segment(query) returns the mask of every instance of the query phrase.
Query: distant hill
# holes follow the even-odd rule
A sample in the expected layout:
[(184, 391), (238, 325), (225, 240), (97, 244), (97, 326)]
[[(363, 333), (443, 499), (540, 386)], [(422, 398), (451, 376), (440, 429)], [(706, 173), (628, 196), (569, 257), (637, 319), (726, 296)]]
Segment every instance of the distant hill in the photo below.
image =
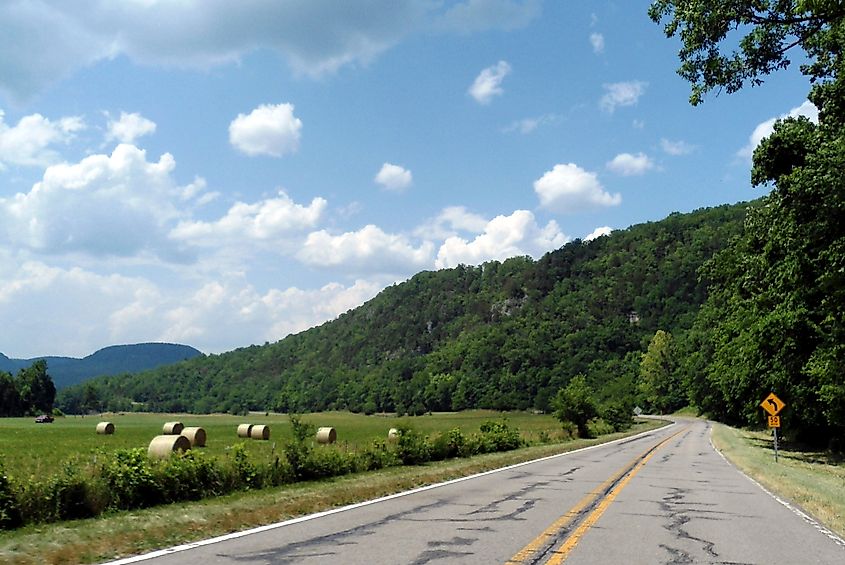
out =
[(49, 373), (57, 389), (65, 388), (97, 376), (114, 375), (129, 373), (137, 373), (201, 356), (201, 352), (191, 346), (163, 343), (145, 343), (143, 344), (109, 346), (81, 359), (68, 357), (52, 356), (37, 357), (30, 359), (14, 359), (0, 353), (0, 371), (15, 373), (22, 368), (28, 367), (35, 361), (42, 359), (47, 361)]
[[(575, 375), (584, 374), (601, 402), (637, 402), (636, 383), (641, 357), (658, 328), (680, 337), (690, 329), (707, 294), (707, 279), (699, 269), (741, 231), (747, 203), (672, 215), (661, 221), (642, 224), (590, 241), (576, 240), (538, 260), (522, 257), (420, 273), (405, 282), (385, 288), (377, 297), (331, 321), (269, 345), (248, 347), (124, 377), (102, 377), (91, 382), (109, 410), (140, 409), (165, 412), (243, 412), (251, 409), (296, 412), (342, 409), (365, 413), (384, 412), (414, 413), (477, 408), (549, 410), (551, 397)], [(73, 412), (83, 393), (80, 386), (63, 390), (56, 401), (65, 412)]]

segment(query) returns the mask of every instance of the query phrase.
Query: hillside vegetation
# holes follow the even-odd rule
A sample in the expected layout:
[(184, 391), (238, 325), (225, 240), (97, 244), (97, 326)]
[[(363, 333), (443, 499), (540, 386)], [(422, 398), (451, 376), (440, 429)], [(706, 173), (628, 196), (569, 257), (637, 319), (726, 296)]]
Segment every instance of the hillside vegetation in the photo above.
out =
[[(601, 404), (615, 403), (628, 411), (638, 402), (648, 409), (649, 398), (638, 386), (642, 357), (659, 329), (682, 343), (707, 296), (708, 281), (698, 274), (702, 266), (741, 232), (746, 203), (672, 215), (662, 221), (639, 225), (590, 241), (574, 241), (536, 261), (525, 257), (418, 274), (407, 281), (388, 288), (368, 302), (330, 322), (272, 344), (239, 349), (229, 353), (203, 357), (136, 375), (96, 379), (93, 383), (103, 408), (202, 413), (259, 410), (298, 412), (340, 409), (369, 413), (378, 412), (417, 413), (475, 408), (549, 410), (556, 392), (582, 373)], [(688, 403), (686, 394), (679, 384), (662, 397), (660, 408), (673, 409)], [(60, 407), (68, 410), (82, 396), (85, 387), (74, 387), (60, 394)]]

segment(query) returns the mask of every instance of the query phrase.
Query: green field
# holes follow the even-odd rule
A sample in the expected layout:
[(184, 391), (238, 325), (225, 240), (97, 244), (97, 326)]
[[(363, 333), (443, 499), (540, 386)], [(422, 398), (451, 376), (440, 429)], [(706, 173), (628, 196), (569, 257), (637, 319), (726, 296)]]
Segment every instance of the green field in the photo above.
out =
[[(81, 463), (93, 463), (99, 454), (122, 448), (147, 447), (152, 438), (161, 433), (163, 424), (169, 421), (179, 421), (188, 426), (202, 426), (208, 434), (207, 446), (202, 449), (210, 455), (223, 456), (232, 445), (242, 442), (256, 459), (269, 458), (290, 436), (291, 429), (288, 416), (280, 414), (252, 414), (248, 416), (126, 413), (81, 417), (58, 417), (53, 424), (35, 424), (33, 418), (0, 418), (0, 459), (10, 475), (21, 477), (52, 475), (68, 461), (75, 460)], [(553, 441), (564, 439), (560, 424), (553, 416), (521, 412), (505, 413), (479, 410), (454, 413), (441, 413), (419, 417), (369, 416), (344, 412), (329, 412), (303, 415), (301, 419), (316, 426), (331, 426), (337, 430), (338, 444), (352, 448), (368, 444), (377, 439), (385, 439), (390, 428), (405, 424), (428, 435), (459, 427), (465, 434), (476, 433), (483, 422), (506, 417), (509, 424), (518, 428), (524, 438), (533, 443), (546, 438)], [(240, 423), (267, 424), (271, 430), (270, 441), (243, 440), (237, 437), (236, 430)], [(96, 423), (110, 420), (115, 426), (115, 434), (107, 436), (95, 434)]]

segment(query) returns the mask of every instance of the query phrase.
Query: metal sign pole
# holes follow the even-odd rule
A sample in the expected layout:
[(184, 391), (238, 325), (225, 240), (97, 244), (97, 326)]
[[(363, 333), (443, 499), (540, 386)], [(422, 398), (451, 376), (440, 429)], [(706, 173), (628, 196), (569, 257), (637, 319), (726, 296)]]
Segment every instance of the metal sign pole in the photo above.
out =
[(774, 454), (775, 462), (778, 462), (778, 428), (773, 428), (774, 432)]

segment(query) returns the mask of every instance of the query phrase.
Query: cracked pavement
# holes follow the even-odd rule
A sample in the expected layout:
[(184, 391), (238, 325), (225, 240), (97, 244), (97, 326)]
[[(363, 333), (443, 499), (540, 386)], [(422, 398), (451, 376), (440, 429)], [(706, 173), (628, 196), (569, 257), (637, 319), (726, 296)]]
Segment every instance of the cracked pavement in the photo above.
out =
[[(395, 498), (203, 546), (146, 561), (154, 565), (186, 564), (205, 565), (228, 564), (251, 565), (331, 563), (353, 564), (407, 564), (504, 563), (582, 499), (651, 446), (681, 429), (677, 424), (641, 437), (564, 455)], [(700, 563), (716, 564), (845, 563), (845, 548), (819, 532), (735, 470), (709, 444), (709, 423), (692, 420), (690, 427), (662, 447), (635, 475), (569, 555), (566, 563), (673, 564)], [(572, 529), (573, 525), (557, 536), (558, 545)]]

